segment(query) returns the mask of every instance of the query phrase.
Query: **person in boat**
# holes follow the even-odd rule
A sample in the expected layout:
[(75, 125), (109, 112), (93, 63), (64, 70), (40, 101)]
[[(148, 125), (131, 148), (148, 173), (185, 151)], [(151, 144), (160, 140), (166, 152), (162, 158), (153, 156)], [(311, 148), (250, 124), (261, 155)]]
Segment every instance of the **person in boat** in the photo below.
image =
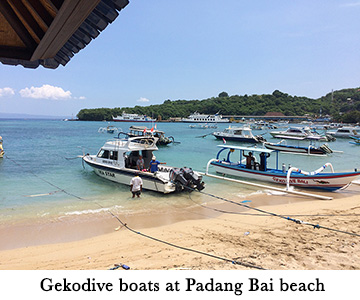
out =
[(130, 182), (130, 190), (132, 193), (132, 198), (136, 197), (134, 196), (140, 197), (142, 190), (143, 181), (142, 180), (137, 171), (135, 174), (135, 177), (132, 178)]
[(266, 171), (267, 167), (267, 158), (271, 155), (268, 153), (261, 152), (260, 155), (260, 170), (262, 171)]
[(137, 160), (136, 165), (136, 166), (139, 171), (143, 171), (145, 169), (144, 164), (144, 160), (141, 154)]
[(151, 161), (150, 162), (150, 167), (149, 169), (151, 173), (154, 173), (158, 171), (158, 165), (161, 164), (165, 164), (167, 163), (162, 163), (158, 161), (157, 161), (155, 156), (153, 156)]
[(246, 155), (243, 149), (243, 156), (247, 157), (246, 158), (246, 168), (248, 169), (252, 169), (252, 166), (255, 166), (255, 159), (252, 153), (253, 152), (249, 152), (249, 153), (250, 154)]

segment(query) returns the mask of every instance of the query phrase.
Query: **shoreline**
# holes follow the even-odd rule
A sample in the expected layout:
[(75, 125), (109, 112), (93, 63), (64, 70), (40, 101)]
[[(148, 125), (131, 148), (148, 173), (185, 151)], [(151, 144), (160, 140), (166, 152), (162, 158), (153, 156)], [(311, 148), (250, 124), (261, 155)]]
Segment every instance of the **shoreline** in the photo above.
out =
[[(228, 203), (213, 203), (206, 208), (201, 206), (189, 208), (184, 211), (171, 214), (120, 216), (121, 221), (127, 223), (130, 229), (172, 244), (217, 256), (255, 265), (267, 269), (360, 269), (360, 244), (357, 237), (304, 225), (271, 216), (261, 216), (255, 211), (237, 207)], [(8, 230), (7, 237), (13, 235), (30, 240), (37, 234), (45, 238), (35, 246), (28, 243), (20, 248), (16, 248), (0, 251), (0, 269), (7, 270), (34, 269), (71, 270), (94, 269), (104, 270), (112, 267), (116, 263), (123, 263), (138, 270), (183, 268), (190, 269), (249, 269), (244, 266), (233, 264), (188, 251), (181, 250), (145, 237), (126, 229), (113, 217), (109, 215), (102, 223), (90, 218), (74, 231), (71, 223), (47, 224), (45, 232), (40, 230), (29, 234), (36, 227), (30, 227), (24, 233), (23, 228)], [(251, 201), (249, 205), (279, 214), (327, 227), (360, 234), (358, 230), (360, 223), (360, 198), (356, 189), (331, 194), (335, 198), (329, 201), (309, 199), (292, 195), (255, 195), (250, 197)], [(51, 243), (47, 238), (59, 235)], [(223, 213), (216, 210), (228, 211), (232, 213)], [(7, 239), (2, 235), (5, 231), (0, 231), (3, 240)]]

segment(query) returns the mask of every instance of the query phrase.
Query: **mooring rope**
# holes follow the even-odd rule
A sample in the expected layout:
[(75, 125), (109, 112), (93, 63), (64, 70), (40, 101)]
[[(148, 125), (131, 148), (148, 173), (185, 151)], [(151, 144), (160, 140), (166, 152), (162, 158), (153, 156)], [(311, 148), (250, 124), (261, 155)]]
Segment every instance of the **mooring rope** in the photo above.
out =
[(216, 196), (216, 195), (197, 190), (193, 188), (184, 186), (189, 190), (198, 192), (205, 195), (230, 203), (254, 210), (264, 214), (276, 217), (295, 222), (297, 224), (299, 224), (311, 226), (315, 229), (323, 229), (350, 235), (360, 237), (360, 234), (350, 232), (336, 229), (319, 225), (320, 224), (314, 224), (297, 219), (267, 211), (259, 208), (253, 207), (252, 207), (248, 205), (224, 198), (225, 197)]
[[(106, 210), (109, 214), (117, 220), (122, 226), (131, 232), (141, 236), (167, 245), (176, 248), (186, 251), (192, 252), (217, 259), (232, 263), (232, 264), (239, 265), (249, 268), (257, 269), (262, 270), (266, 270), (259, 266), (249, 263), (241, 262), (237, 260), (227, 258), (205, 252), (198, 250), (182, 246), (177, 245), (151, 236), (140, 232), (135, 230), (130, 227), (124, 222), (116, 215), (110, 210)], [(47, 180), (39, 176), (30, 170), (27, 171), (32, 174), (41, 180), (50, 185), (57, 188), (60, 191), (79, 200), (86, 201), (88, 200), (72, 193), (70, 193)], [(23, 166), (12, 159), (6, 156), (7, 160), (8, 159), (21, 168), (23, 168)], [(101, 208), (106, 208), (99, 203), (98, 201), (93, 202)]]

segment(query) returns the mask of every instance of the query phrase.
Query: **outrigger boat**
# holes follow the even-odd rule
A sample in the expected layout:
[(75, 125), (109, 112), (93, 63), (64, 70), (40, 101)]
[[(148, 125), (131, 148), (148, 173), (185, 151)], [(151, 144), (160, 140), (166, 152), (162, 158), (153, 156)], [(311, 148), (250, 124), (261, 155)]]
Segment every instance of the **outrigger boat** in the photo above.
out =
[(139, 175), (142, 179), (143, 183), (143, 188), (162, 193), (169, 193), (179, 191), (196, 189), (201, 190), (205, 187), (201, 175), (189, 168), (177, 168), (161, 165), (156, 173), (149, 173), (146, 169), (141, 171), (137, 170), (136, 165), (137, 160), (141, 154), (144, 161), (145, 168), (148, 168), (153, 155), (153, 151), (158, 150), (154, 137), (134, 137), (126, 139), (115, 139), (107, 141), (101, 148), (96, 156), (87, 154), (82, 156), (83, 161), (94, 169), (95, 173), (101, 177), (122, 184), (130, 185), (130, 181), (135, 175)]
[[(294, 167), (287, 169), (283, 163), (281, 170), (278, 166), (279, 162), (278, 151), (267, 149), (263, 149), (252, 147), (245, 147), (224, 145), (219, 145), (220, 149), (215, 158), (210, 160), (207, 165), (206, 173), (208, 173), (208, 169), (210, 165), (214, 166), (217, 173), (263, 181), (281, 184), (307, 188), (316, 188), (334, 191), (338, 189), (347, 187), (354, 180), (360, 176), (360, 171), (346, 172), (339, 172), (335, 173), (331, 164), (327, 163), (315, 171), (311, 172), (307, 172)], [(250, 163), (246, 164), (242, 161), (246, 152), (260, 153), (260, 164), (254, 160)], [(271, 154), (276, 154), (276, 167), (272, 169), (267, 167), (267, 159)], [(241, 152), (238, 157), (234, 162), (231, 158), (236, 150)], [(327, 173), (322, 172), (326, 167), (330, 167), (332, 171)], [(225, 157), (220, 157), (225, 153)]]
[(294, 145), (290, 145), (284, 144), (285, 140), (282, 140), (278, 143), (271, 143), (267, 142), (263, 143), (263, 144), (266, 149), (275, 150), (287, 153), (297, 154), (310, 155), (321, 155), (321, 156), (329, 154), (333, 152), (326, 143), (318, 147), (313, 146), (315, 145), (310, 144), (307, 146)]
[(349, 142), (349, 143), (357, 145), (360, 145), (360, 137), (355, 136), (351, 136), (349, 137), (353, 140)]
[(0, 158), (4, 158), (3, 157), (5, 153), (5, 151), (3, 149), (3, 145), (2, 147), (3, 141), (1, 135), (0, 138)]

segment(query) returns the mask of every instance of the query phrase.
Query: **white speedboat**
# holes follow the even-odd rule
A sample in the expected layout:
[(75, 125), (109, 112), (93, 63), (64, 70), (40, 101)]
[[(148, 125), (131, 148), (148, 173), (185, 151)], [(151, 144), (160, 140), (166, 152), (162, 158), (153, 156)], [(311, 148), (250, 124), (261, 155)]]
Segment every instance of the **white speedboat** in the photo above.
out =
[(124, 111), (121, 116), (113, 117), (113, 121), (118, 122), (155, 122), (156, 120), (145, 115), (131, 114), (125, 113)]
[(148, 168), (153, 155), (153, 151), (158, 150), (153, 137), (134, 137), (126, 139), (115, 139), (107, 141), (101, 148), (96, 156), (87, 154), (82, 157), (83, 161), (94, 169), (95, 173), (101, 177), (121, 184), (130, 185), (130, 180), (137, 174), (142, 178), (143, 184), (143, 188), (154, 191), (164, 193), (169, 193), (177, 191), (197, 189), (201, 190), (205, 187), (201, 175), (189, 168), (176, 168), (168, 166), (160, 165), (158, 171), (154, 173), (136, 170), (136, 162), (140, 155), (143, 156), (145, 168)]
[(275, 138), (288, 139), (295, 139), (300, 140), (304, 139), (319, 140), (327, 140), (326, 136), (322, 136), (316, 133), (312, 132), (310, 128), (308, 127), (289, 127), (289, 128), (283, 131), (273, 131), (269, 133)]
[(229, 126), (229, 127), (219, 132), (214, 132), (213, 134), (216, 138), (221, 140), (222, 139), (233, 141), (252, 143), (259, 143), (266, 142), (266, 138), (265, 140), (261, 135), (254, 136), (250, 127), (233, 127)]
[(328, 134), (335, 137), (342, 138), (348, 138), (351, 136), (360, 137), (360, 136), (356, 130), (355, 127), (347, 126), (348, 127), (343, 127), (339, 128), (335, 131), (328, 131), (327, 134)]
[[(253, 180), (257, 180), (281, 184), (307, 188), (316, 188), (334, 191), (338, 189), (347, 187), (354, 180), (360, 176), (360, 171), (357, 170), (345, 172), (334, 172), (332, 165), (328, 162), (315, 171), (309, 172), (293, 167), (287, 169), (284, 164), (280, 169), (278, 165), (279, 161), (278, 156), (279, 152), (274, 150), (226, 145), (219, 145), (220, 149), (215, 158), (210, 160), (207, 165), (206, 174), (210, 165), (214, 166), (216, 172), (223, 174), (246, 178)], [(275, 168), (269, 168), (267, 163), (268, 157), (273, 154), (276, 155), (276, 164)], [(327, 167), (331, 168), (331, 172), (321, 172)], [(255, 154), (259, 154), (260, 159), (258, 164)], [(245, 155), (247, 163), (242, 162)]]
[(222, 116), (217, 113), (218, 114), (211, 115), (205, 114), (201, 114), (197, 112), (195, 112), (192, 114), (187, 118), (182, 118), (182, 122), (193, 123), (228, 123), (231, 121), (230, 120), (226, 118), (222, 118)]

